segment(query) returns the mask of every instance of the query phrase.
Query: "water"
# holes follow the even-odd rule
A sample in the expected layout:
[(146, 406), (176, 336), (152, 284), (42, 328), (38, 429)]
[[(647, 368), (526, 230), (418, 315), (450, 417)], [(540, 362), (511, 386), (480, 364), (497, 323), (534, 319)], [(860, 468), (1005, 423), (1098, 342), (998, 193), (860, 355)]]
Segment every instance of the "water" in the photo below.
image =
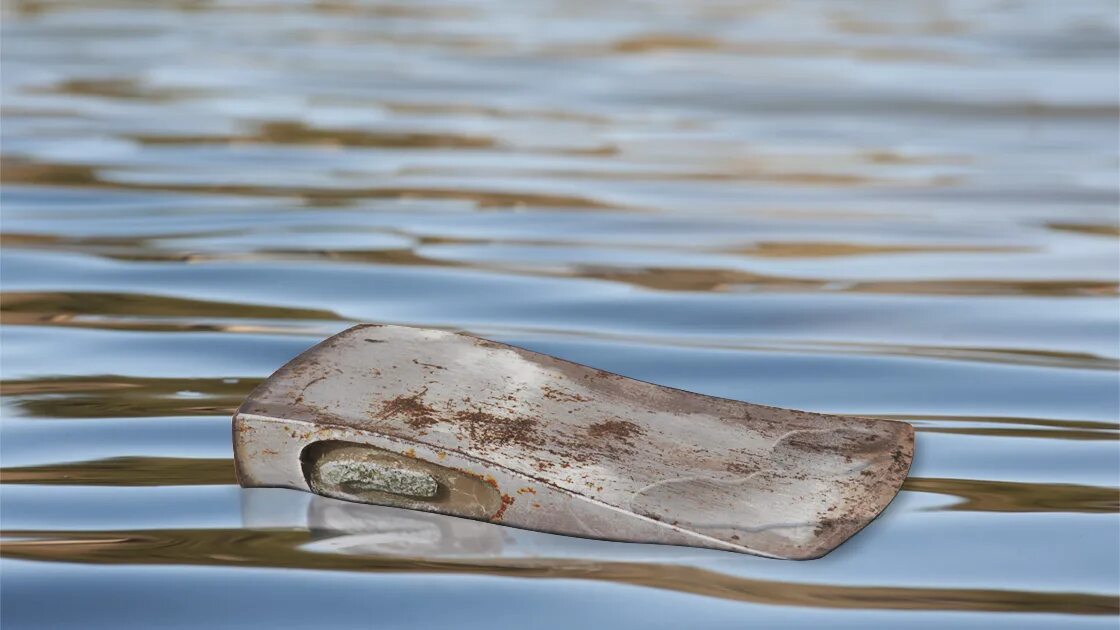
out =
[[(5, 627), (504, 627), (730, 628), (788, 626), (1115, 627), (1120, 580), (1118, 328), (1118, 33), (1114, 2), (935, 2), (469, 3), (17, 1), (7, 0), (3, 17), (3, 620)], [(916, 461), (905, 490), (878, 521), (823, 560), (794, 563), (717, 552), (576, 540), (322, 499), (284, 490), (240, 490), (232, 478), (228, 415), (253, 386), (301, 349), (360, 320), (460, 329), (665, 385), (767, 404), (906, 420), (919, 430)]]

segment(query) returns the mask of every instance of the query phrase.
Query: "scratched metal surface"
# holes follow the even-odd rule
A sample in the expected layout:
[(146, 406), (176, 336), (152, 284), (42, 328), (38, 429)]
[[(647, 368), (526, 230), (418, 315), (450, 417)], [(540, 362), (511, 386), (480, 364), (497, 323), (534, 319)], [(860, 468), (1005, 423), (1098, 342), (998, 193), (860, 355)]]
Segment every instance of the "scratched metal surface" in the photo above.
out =
[[(3, 379), (0, 614), (4, 627), (368, 626), (722, 628), (797, 626), (1115, 627), (1120, 576), (1118, 415), (1117, 16), (1114, 2), (985, 1), (935, 2), (460, 3), (19, 1), (5, 0), (2, 30)], [(917, 427), (917, 458), (902, 494), (875, 523), (822, 560), (794, 563), (721, 552), (578, 540), (321, 499), (296, 491), (239, 489), (233, 479), (228, 416), (260, 379), (316, 341), (362, 320), (462, 330), (652, 382), (756, 403), (904, 420)]]
[[(895, 497), (912, 463), (914, 433), (910, 424), (877, 419), (837, 417), (763, 406), (671, 389), (472, 336), (412, 327), (361, 324), (330, 338), (292, 360), (252, 392), (233, 418), (233, 445), (238, 481), (244, 486), (316, 490), (306, 471), (317, 460), (313, 450), (336, 441), (365, 444), (400, 455), (408, 467), (418, 459), (491, 482), (494, 501), (481, 514), (476, 490), (462, 508), (447, 502), (402, 502), (394, 495), (386, 505), (425, 509), (546, 532), (626, 542), (664, 543), (732, 550), (785, 559), (812, 559), (822, 556), (868, 524)], [(341, 489), (335, 498), (354, 498)]]

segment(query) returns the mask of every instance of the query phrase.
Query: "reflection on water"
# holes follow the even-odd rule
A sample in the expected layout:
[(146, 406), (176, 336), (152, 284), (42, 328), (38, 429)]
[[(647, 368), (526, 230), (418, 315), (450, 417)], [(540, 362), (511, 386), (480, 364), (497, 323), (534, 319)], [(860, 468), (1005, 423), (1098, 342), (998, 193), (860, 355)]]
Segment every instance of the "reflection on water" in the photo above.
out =
[[(133, 243), (119, 239), (58, 239), (41, 235), (11, 234), (4, 245), (15, 248), (64, 250), (125, 261), (177, 261), (198, 263), (224, 261), (330, 261), (418, 267), (452, 267), (509, 273), (599, 279), (663, 291), (717, 292), (728, 291), (832, 291), (903, 294), (1077, 296), (1116, 296), (1119, 284), (1108, 282), (1077, 280), (1052, 281), (979, 279), (837, 282), (825, 279), (774, 276), (732, 269), (655, 267), (610, 268), (595, 264), (570, 261), (560, 268), (531, 261), (493, 261), (452, 260), (422, 255), (411, 249), (346, 250), (314, 249), (302, 250), (270, 249), (238, 252), (178, 251), (147, 246), (146, 239), (138, 239)], [(736, 252), (744, 256), (814, 258), (850, 255), (896, 254), (916, 252), (986, 251), (983, 249), (889, 246), (861, 246), (842, 244), (787, 243), (777, 247), (768, 243), (759, 243), (755, 249)], [(569, 257), (594, 255), (576, 250)], [(550, 247), (550, 243), (536, 243), (542, 249)], [(438, 253), (440, 248), (428, 246), (429, 251)]]
[(0, 179), (6, 184), (100, 187), (124, 190), (295, 198), (308, 205), (332, 205), (356, 203), (362, 200), (409, 198), (468, 202), (482, 209), (531, 207), (573, 209), (624, 209), (578, 196), (526, 193), (460, 188), (383, 186), (373, 187), (339, 187), (236, 184), (149, 183), (145, 182), (108, 182), (99, 178), (95, 169), (91, 167), (42, 163), (26, 163), (14, 158), (0, 164)]
[[(1104, 595), (924, 588), (872, 587), (855, 588), (829, 585), (798, 584), (737, 578), (688, 566), (567, 559), (561, 561), (537, 560), (503, 560), (499, 554), (479, 562), (456, 562), (425, 557), (422, 562), (399, 558), (393, 553), (351, 555), (348, 548), (325, 548), (326, 553), (303, 548), (323, 542), (307, 532), (278, 530), (224, 529), (184, 530), (165, 529), (152, 531), (136, 530), (113, 532), (9, 532), (14, 540), (5, 543), (5, 557), (31, 560), (115, 564), (199, 564), (242, 567), (299, 568), (400, 573), (435, 572), (446, 574), (476, 573), (523, 578), (589, 579), (670, 590), (753, 603), (847, 609), (894, 609), (928, 611), (959, 611), (1057, 613), (1073, 615), (1116, 615), (1120, 610), (1113, 597)], [(407, 547), (402, 551), (430, 552), (433, 543), (423, 540), (423, 535), (436, 533), (412, 530), (407, 533), (422, 537), (420, 545), (400, 534), (393, 542)], [(455, 543), (478, 544), (477, 540), (457, 538)]]
[(474, 573), (525, 578), (554, 578), (602, 580), (756, 603), (835, 608), (1056, 613), (1076, 615), (1115, 615), (1118, 611), (1113, 597), (1100, 595), (940, 589), (910, 589), (890, 587), (848, 588), (838, 586), (768, 582), (740, 579), (685, 566), (566, 560), (561, 562), (492, 560), (478, 563), (398, 559), (392, 554), (371, 557), (303, 550), (303, 546), (314, 541), (306, 532), (266, 530), (169, 530), (86, 533), (82, 532), (10, 532), (17, 539), (5, 544), (8, 558), (111, 564), (213, 564), (218, 566), (327, 569), (340, 571)]
[(111, 375), (101, 377), (91, 376), (72, 378), (60, 377), (29, 381), (10, 381), (2, 383), (3, 395), (15, 397), (14, 406), (33, 416), (49, 418), (82, 418), (147, 417), (205, 415), (231, 416), (244, 399), (263, 379), (229, 377), (218, 379), (122, 377)]
[(1120, 499), (1116, 489), (1068, 484), (1047, 484), (948, 479), (916, 478), (907, 479), (904, 488), (911, 491), (926, 492), (958, 496), (964, 500), (945, 509), (1003, 512), (1042, 512), (1047, 511), (1101, 513), (1115, 513), (1120, 511)]
[[(532, 600), (546, 627), (601, 625), (742, 627), (744, 617), (759, 625), (1031, 626), (1114, 625), (1120, 554), (1120, 368), (1117, 12), (1113, 2), (831, 3), (826, 1), (655, 3), (245, 1), (11, 0), (4, 3), (2, 33), (2, 369), (4, 621), (7, 625), (220, 625), (232, 609), (192, 600), (174, 612), (197, 568), (251, 602), (255, 622), (283, 626), (303, 584), (318, 583), (322, 602), (347, 584), (382, 575), (360, 598), (327, 606), (315, 623), (368, 623), (368, 599), (389, 592), (393, 610), (409, 610), (435, 590), (464, 609), (483, 601), (490, 615), (456, 615), (458, 625), (481, 628), (494, 613)], [(729, 554), (569, 539), (273, 491), (245, 492), (235, 487), (225, 418), (270, 371), (311, 344), (360, 320), (469, 331), (654, 382), (753, 402), (908, 421), (918, 428), (918, 455), (904, 491), (880, 520), (824, 560), (786, 564)], [(146, 594), (128, 612), (104, 612), (105, 588)], [(620, 601), (650, 613), (640, 621), (611, 617)], [(257, 583), (299, 578), (273, 593)]]
[[(124, 487), (137, 486), (236, 485), (233, 460), (223, 459), (126, 456), (96, 460), (4, 468), (0, 469), (0, 480), (6, 484), (95, 486), (99, 485)], [(903, 486), (904, 490), (948, 495), (959, 498), (959, 502), (929, 509), (1005, 512), (1060, 512), (1111, 513), (1120, 512), (1120, 497), (1114, 488), (1065, 484), (1001, 482), (994, 481), (911, 477)], [(324, 511), (334, 510), (354, 514), (378, 514), (377, 510), (366, 510), (367, 506), (339, 501), (315, 498), (316, 504)], [(438, 515), (425, 515), (421, 517), (436, 523), (443, 518)], [(448, 522), (462, 522), (451, 518)]]
[(6, 484), (20, 484), (138, 486), (220, 485), (232, 485), (237, 483), (232, 459), (218, 459), (127, 456), (90, 461), (64, 462), (34, 466), (0, 468), (0, 480)]
[(609, 543), (518, 530), (474, 521), (377, 506), (369, 506), (286, 492), (280, 498), (249, 490), (242, 493), (243, 529), (137, 530), (111, 532), (9, 531), (5, 552), (8, 557), (49, 561), (142, 564), (211, 564), (220, 566), (329, 569), (342, 571), (474, 573), (525, 578), (583, 579), (644, 586), (754, 603), (833, 608), (1058, 613), (1077, 615), (1113, 615), (1120, 611), (1113, 597), (1102, 595), (933, 588), (857, 587), (755, 580), (715, 572), (703, 567), (712, 554), (690, 549)]

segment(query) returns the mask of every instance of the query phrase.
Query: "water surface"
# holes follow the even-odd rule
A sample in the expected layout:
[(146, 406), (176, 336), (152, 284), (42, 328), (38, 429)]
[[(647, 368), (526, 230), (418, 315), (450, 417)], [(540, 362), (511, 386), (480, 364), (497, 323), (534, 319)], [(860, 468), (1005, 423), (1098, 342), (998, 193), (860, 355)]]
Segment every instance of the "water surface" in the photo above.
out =
[[(458, 2), (5, 0), (2, 38), (2, 438), (3, 620), (5, 627), (541, 627), (1115, 627), (1120, 589), (1120, 393), (1117, 10), (1114, 2), (693, 2)], [(324, 499), (286, 490), (240, 490), (233, 479), (228, 414), (280, 364), (325, 336), (363, 320), (466, 331), (657, 383), (751, 402), (908, 421), (918, 428), (917, 457), (905, 489), (879, 520), (826, 558), (801, 564), (712, 551), (586, 541)]]

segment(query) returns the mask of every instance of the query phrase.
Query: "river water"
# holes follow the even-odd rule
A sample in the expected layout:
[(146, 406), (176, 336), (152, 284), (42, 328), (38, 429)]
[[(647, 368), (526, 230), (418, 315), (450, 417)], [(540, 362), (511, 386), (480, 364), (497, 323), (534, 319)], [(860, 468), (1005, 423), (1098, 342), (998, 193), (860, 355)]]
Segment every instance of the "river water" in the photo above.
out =
[[(1120, 579), (1118, 407), (1118, 39), (1116, 2), (986, 1), (932, 2), (375, 2), (267, 0), (6, 0), (2, 34), (3, 230), (2, 618), (5, 629), (40, 627), (725, 628), (792, 626), (1115, 627)], [(821, 561), (784, 562), (722, 552), (586, 541), (322, 499), (287, 490), (240, 490), (233, 480), (228, 416), (246, 394), (286, 360), (327, 335), (364, 320), (467, 331), (657, 383), (756, 403), (904, 420), (918, 429), (917, 456), (905, 489), (877, 522)]]

